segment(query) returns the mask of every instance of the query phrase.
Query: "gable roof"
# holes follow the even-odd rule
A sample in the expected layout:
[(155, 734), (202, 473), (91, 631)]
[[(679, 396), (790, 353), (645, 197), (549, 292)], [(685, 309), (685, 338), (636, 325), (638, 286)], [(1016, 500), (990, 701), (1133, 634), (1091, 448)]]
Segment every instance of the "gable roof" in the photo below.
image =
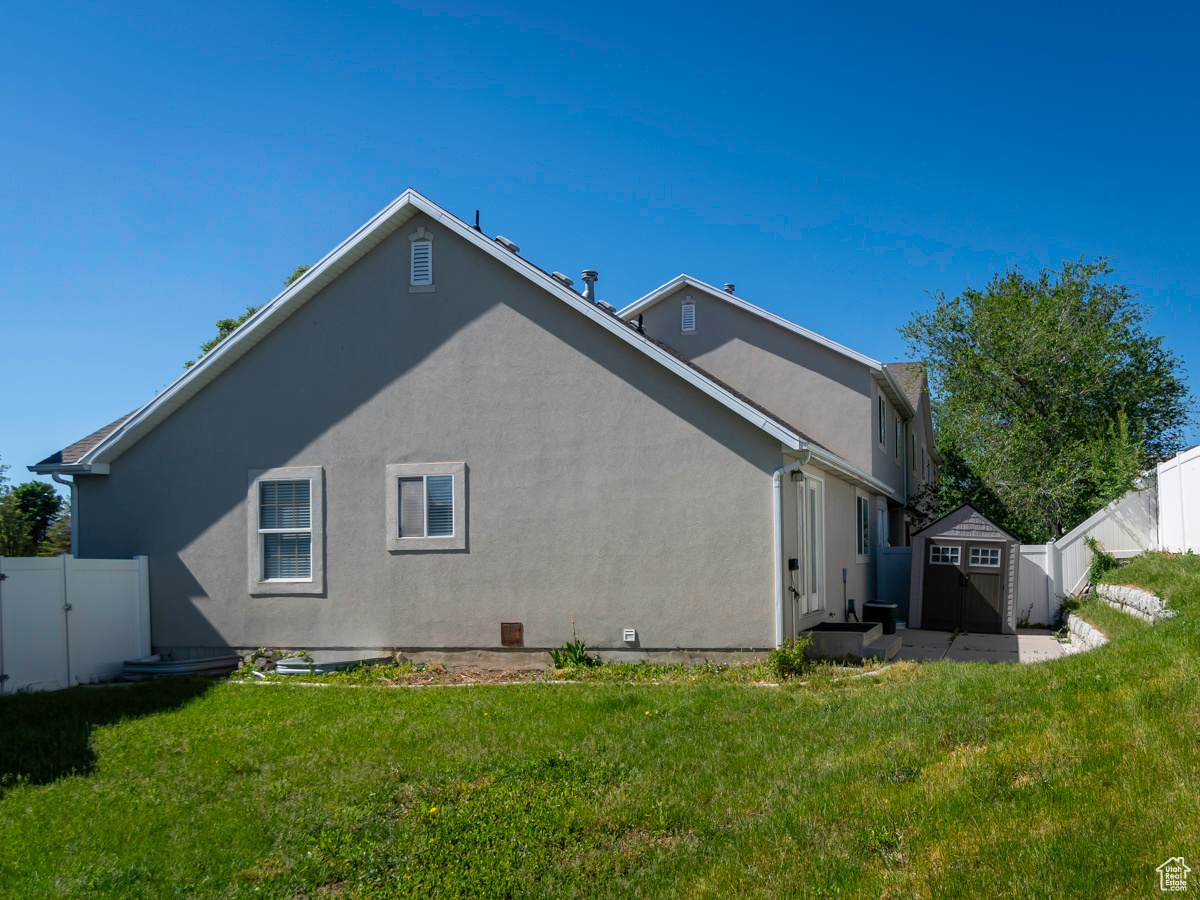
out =
[[(757, 427), (771, 435), (793, 450), (808, 450), (812, 442), (796, 428), (718, 380), (670, 348), (631, 328), (627, 323), (558, 282), (551, 275), (461, 220), (410, 188), (342, 242), (142, 407), (29, 468), (36, 473), (106, 474), (112, 462), (256, 345), (295, 311), (418, 213), (423, 213), (580, 313)], [(817, 451), (838, 464), (849, 464), (815, 444)], [(871, 483), (877, 480), (862, 472)]]
[(990, 517), (980, 511), (970, 503), (964, 502), (916, 531), (911, 533), (910, 537), (915, 537), (933, 528), (947, 519), (955, 515), (964, 509), (968, 509), (976, 515), (984, 520), (1000, 532), (1008, 536), (1011, 540), (1021, 543), (1019, 538), (997, 523)]
[(625, 320), (629, 320), (678, 290), (685, 287), (699, 291), (715, 299), (746, 311), (775, 325), (809, 340), (863, 365), (872, 372), (893, 401), (906, 411), (908, 417), (915, 415), (916, 404), (912, 403), (892, 371), (879, 361), (736, 296), (687, 274), (683, 273), (620, 310), (616, 315)]

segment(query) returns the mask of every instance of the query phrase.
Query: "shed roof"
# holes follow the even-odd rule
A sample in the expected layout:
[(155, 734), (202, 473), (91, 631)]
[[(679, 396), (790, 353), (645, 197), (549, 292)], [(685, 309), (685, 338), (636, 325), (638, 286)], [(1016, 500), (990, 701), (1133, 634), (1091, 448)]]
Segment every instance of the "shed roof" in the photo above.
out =
[(1020, 539), (1002, 526), (995, 522), (995, 520), (980, 511), (969, 503), (963, 503), (958, 506), (934, 520), (934, 521), (912, 533), (909, 537), (916, 537), (945, 523), (966, 508), (1000, 532), (1007, 536), (1012, 540), (1020, 543)]

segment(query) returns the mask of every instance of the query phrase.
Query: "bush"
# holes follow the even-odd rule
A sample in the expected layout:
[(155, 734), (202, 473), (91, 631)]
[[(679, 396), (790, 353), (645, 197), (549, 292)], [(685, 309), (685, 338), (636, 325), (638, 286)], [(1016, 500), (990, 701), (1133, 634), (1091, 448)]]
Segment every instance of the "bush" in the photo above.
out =
[(773, 672), (781, 681), (801, 674), (806, 671), (809, 663), (804, 654), (805, 649), (811, 644), (812, 640), (811, 636), (803, 636), (794, 640), (785, 639), (779, 648), (770, 650), (768, 657), (768, 664)]
[(1106, 552), (1098, 540), (1091, 536), (1086, 536), (1083, 541), (1093, 555), (1088, 569), (1088, 581), (1093, 585), (1099, 584), (1106, 573), (1119, 567), (1120, 563), (1114, 556)]

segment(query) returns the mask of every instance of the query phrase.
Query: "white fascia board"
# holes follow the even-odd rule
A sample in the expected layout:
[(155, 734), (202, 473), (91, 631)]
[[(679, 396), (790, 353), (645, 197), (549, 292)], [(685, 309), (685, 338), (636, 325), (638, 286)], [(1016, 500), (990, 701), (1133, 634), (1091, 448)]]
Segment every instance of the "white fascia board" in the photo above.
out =
[(652, 306), (667, 295), (684, 286), (696, 289), (767, 320), (777, 325), (858, 362), (874, 370), (883, 369), (880, 362), (758, 306), (685, 273), (680, 275), (630, 304), (617, 314), (621, 319), (627, 319)]
[(819, 467), (836, 473), (852, 483), (872, 490), (877, 493), (896, 499), (896, 490), (882, 481), (854, 466), (835, 454), (815, 446), (810, 446), (812, 462)]
[(38, 465), (27, 466), (28, 471), (38, 474), (63, 474), (68, 475), (85, 474), (108, 475), (110, 470), (109, 465), (104, 463), (93, 463), (89, 464), (77, 463), (70, 464)]
[(913, 420), (916, 412), (895, 376), (888, 368), (882, 367), (877, 374), (877, 378), (881, 381), (882, 385), (889, 395), (892, 402), (898, 405), (907, 420)]
[(579, 311), (739, 415), (793, 448), (801, 445), (800, 437), (667, 353), (621, 321), (564, 286), (532, 264), (503, 247), (410, 188), (353, 233), (179, 377), (86, 454), (79, 463), (109, 463), (253, 347), (298, 308), (415, 215), (419, 210)]

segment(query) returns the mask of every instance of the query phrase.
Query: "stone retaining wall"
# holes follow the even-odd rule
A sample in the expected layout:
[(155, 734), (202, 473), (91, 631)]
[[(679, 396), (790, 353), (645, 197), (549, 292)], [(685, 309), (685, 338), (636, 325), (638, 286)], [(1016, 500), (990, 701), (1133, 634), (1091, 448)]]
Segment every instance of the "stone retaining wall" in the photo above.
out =
[(1109, 605), (1148, 621), (1153, 622), (1175, 615), (1175, 611), (1166, 609), (1164, 601), (1153, 593), (1136, 587), (1101, 583), (1095, 587), (1099, 598)]
[(1094, 649), (1107, 643), (1106, 636), (1092, 625), (1072, 614), (1067, 612), (1065, 622), (1070, 639), (1070, 652), (1079, 652)]

